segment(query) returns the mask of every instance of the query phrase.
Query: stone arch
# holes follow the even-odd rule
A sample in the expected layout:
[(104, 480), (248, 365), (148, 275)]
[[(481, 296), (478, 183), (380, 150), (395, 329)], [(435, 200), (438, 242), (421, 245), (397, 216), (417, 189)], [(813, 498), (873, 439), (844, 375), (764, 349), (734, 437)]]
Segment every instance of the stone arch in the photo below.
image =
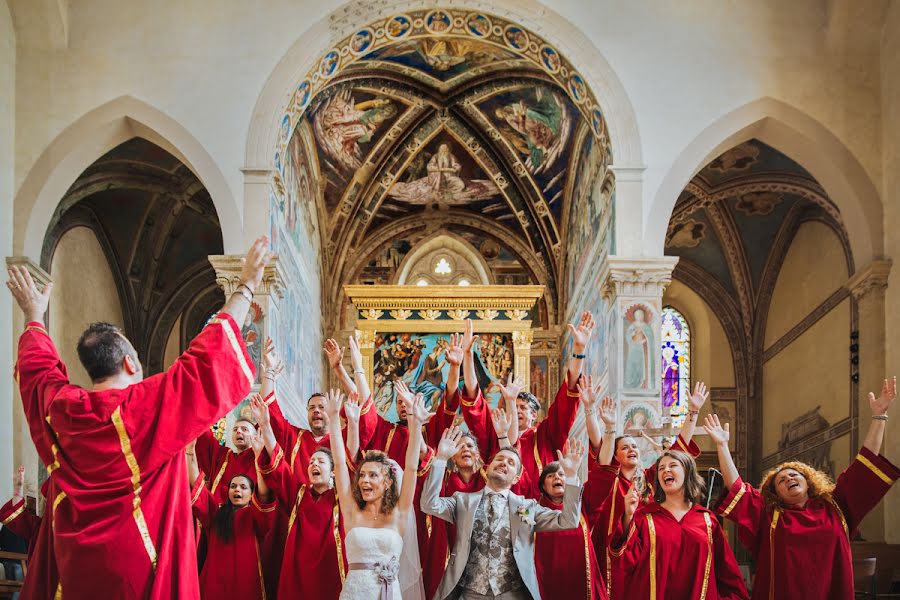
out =
[(652, 201), (644, 227), (643, 243), (644, 253), (648, 255), (663, 255), (666, 232), (676, 200), (696, 173), (723, 152), (743, 142), (756, 138), (789, 156), (813, 176), (839, 208), (851, 242), (855, 264), (865, 266), (883, 252), (882, 219), (882, 205), (876, 188), (860, 163), (837, 137), (820, 123), (805, 113), (781, 101), (768, 97), (764, 97), (744, 105), (718, 119), (691, 142), (675, 161), (663, 179)]
[(159, 110), (131, 96), (121, 96), (88, 112), (61, 132), (40, 155), (26, 177), (15, 198), (14, 228), (15, 232), (14, 246), (16, 253), (39, 258), (44, 237), (58, 203), (81, 173), (99, 157), (129, 139), (141, 137), (163, 148), (181, 161), (199, 178), (211, 195), (220, 221), (226, 253), (240, 252), (243, 246), (242, 227), (242, 214), (221, 171), (208, 153), (186, 128)]
[[(392, 14), (432, 6), (422, 0), (388, 0), (382, 3), (347, 3), (308, 28), (285, 54), (269, 76), (256, 102), (249, 125), (245, 154), (245, 167), (250, 170), (271, 169), (274, 165), (273, 155), (278, 143), (282, 116), (289, 104), (296, 88), (306, 74), (336, 42), (350, 35), (361, 26)], [(607, 126), (616, 166), (629, 167), (642, 165), (643, 157), (635, 110), (622, 84), (609, 64), (582, 30), (537, 0), (467, 0), (461, 3), (465, 7), (504, 17), (516, 22), (550, 42), (576, 67), (602, 108)]]
[(411, 285), (410, 273), (419, 261), (433, 251), (443, 248), (447, 248), (462, 258), (474, 268), (481, 281), (473, 283), (486, 284), (491, 284), (490, 268), (479, 252), (461, 237), (450, 232), (440, 232), (421, 242), (404, 258), (398, 269), (397, 283)]

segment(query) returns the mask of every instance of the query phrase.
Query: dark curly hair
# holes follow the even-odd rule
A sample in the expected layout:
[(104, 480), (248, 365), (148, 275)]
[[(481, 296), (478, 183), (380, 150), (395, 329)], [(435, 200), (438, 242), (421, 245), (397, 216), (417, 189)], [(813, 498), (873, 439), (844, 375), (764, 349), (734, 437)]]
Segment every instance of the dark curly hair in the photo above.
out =
[(662, 460), (667, 457), (673, 458), (681, 464), (685, 472), (685, 480), (683, 486), (684, 499), (689, 502), (696, 503), (702, 502), (706, 490), (706, 486), (703, 479), (699, 474), (694, 459), (689, 454), (679, 451), (669, 450), (662, 453), (656, 463), (656, 481), (652, 482), (654, 486), (654, 500), (658, 503), (662, 503), (666, 498), (666, 494), (659, 480), (659, 465)]
[(783, 506), (784, 502), (779, 497), (776, 490), (775, 481), (777, 475), (787, 469), (793, 469), (802, 475), (806, 480), (808, 487), (808, 495), (809, 499), (820, 498), (826, 501), (831, 501), (835, 484), (828, 475), (803, 462), (791, 461), (779, 465), (765, 473), (759, 488), (767, 507), (778, 506)]
[(359, 509), (363, 509), (366, 504), (359, 489), (359, 476), (362, 470), (363, 465), (370, 463), (376, 463), (380, 465), (386, 478), (391, 483), (385, 491), (382, 498), (381, 509), (382, 514), (390, 514), (396, 506), (399, 500), (399, 487), (397, 478), (394, 472), (394, 462), (385, 453), (373, 450), (366, 453), (362, 461), (360, 462), (356, 471), (352, 487), (352, 496)]

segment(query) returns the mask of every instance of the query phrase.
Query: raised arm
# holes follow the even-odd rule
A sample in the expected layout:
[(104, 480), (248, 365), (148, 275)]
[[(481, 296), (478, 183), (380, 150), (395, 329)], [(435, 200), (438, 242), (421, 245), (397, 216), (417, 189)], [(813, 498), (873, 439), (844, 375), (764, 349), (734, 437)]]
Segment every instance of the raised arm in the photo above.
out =
[(354, 374), (354, 379), (356, 386), (356, 390), (359, 395), (360, 401), (364, 403), (371, 397), (371, 391), (362, 362), (362, 357), (359, 345), (354, 334), (349, 337), (349, 346), (351, 354), (351, 363)]
[(193, 488), (200, 476), (200, 471), (196, 456), (196, 440), (194, 440), (185, 447), (185, 454), (188, 471), (189, 481), (190, 487)]
[(422, 512), (440, 518), (445, 521), (454, 523), (456, 518), (456, 507), (457, 499), (455, 495), (451, 497), (441, 497), (440, 493), (447, 462), (451, 458), (463, 447), (462, 432), (458, 427), (454, 426), (444, 431), (436, 450), (435, 460), (428, 474), (421, 493), (420, 506)]
[(361, 408), (357, 394), (353, 391), (344, 404), (344, 412), (347, 420), (346, 433), (346, 448), (351, 462), (356, 463), (358, 457), (360, 446), (359, 426), (360, 424)]
[(885, 379), (880, 396), (877, 399), (871, 391), (868, 395), (869, 404), (872, 411), (872, 416), (868, 431), (863, 443), (863, 447), (867, 449), (875, 455), (879, 455), (882, 446), (887, 420), (887, 412), (896, 396), (897, 383), (896, 376), (889, 379)]
[(478, 392), (478, 383), (474, 360), (474, 353), (475, 337), (473, 331), (472, 320), (467, 320), (461, 344), (464, 355), (463, 362), (463, 369), (465, 392), (468, 397), (475, 397)]
[(647, 434), (644, 430), (641, 430), (640, 434), (643, 439), (654, 448), (656, 452), (663, 452), (664, 448), (663, 444), (658, 442), (652, 437)]
[(330, 338), (326, 340), (324, 348), (329, 365), (337, 378), (343, 390), (348, 394), (357, 391), (356, 387), (343, 365), (343, 359), (344, 349), (333, 339)]
[(699, 418), (699, 413), (709, 396), (707, 388), (704, 382), (696, 382), (694, 393), (689, 396), (688, 403), (688, 414), (680, 430), (680, 436), (683, 440), (685, 444), (690, 444)]
[(593, 449), (598, 449), (602, 446), (603, 440), (603, 432), (598, 419), (598, 412), (600, 407), (599, 396), (600, 386), (599, 382), (595, 388), (591, 375), (586, 378), (579, 379), (577, 387), (584, 412), (586, 427), (588, 438)]
[(458, 388), (460, 369), (462, 363), (464, 359), (464, 353), (462, 345), (462, 336), (457, 333), (451, 333), (449, 341), (449, 345), (445, 352), (445, 356), (449, 366), (445, 393), (449, 403), (456, 395)]
[(415, 394), (408, 415), (408, 426), (410, 430), (410, 436), (405, 456), (404, 474), (398, 504), (399, 510), (408, 511), (412, 509), (416, 486), (416, 481), (419, 464), (421, 434), (422, 426), (435, 415), (429, 412), (425, 406), (423, 394)]
[(535, 526), (535, 531), (552, 531), (573, 529), (578, 526), (581, 513), (581, 488), (577, 474), (581, 463), (585, 456), (584, 444), (575, 438), (568, 438), (565, 454), (557, 449), (557, 457), (566, 479), (562, 510), (557, 511), (536, 505)]
[(599, 411), (599, 415), (604, 427), (602, 441), (598, 454), (598, 464), (603, 465), (610, 465), (615, 452), (615, 440), (617, 431), (616, 426), (616, 413), (617, 409), (615, 401), (611, 397), (607, 396), (602, 401)]
[[(519, 431), (517, 413), (517, 406), (516, 402), (518, 395), (524, 387), (524, 382), (517, 376), (514, 380), (514, 376), (511, 371), (508, 375), (506, 387), (498, 379), (497, 384), (500, 391), (503, 409), (510, 418), (509, 428), (505, 434), (497, 431), (498, 439), (501, 441), (500, 446), (503, 447), (502, 436), (505, 435), (508, 439), (509, 445), (516, 445), (520, 433)], [(498, 409), (502, 408), (498, 404)]]
[(221, 311), (228, 314), (238, 323), (243, 323), (251, 305), (253, 296), (262, 279), (264, 269), (273, 256), (268, 250), (269, 240), (265, 235), (256, 239), (242, 260), (242, 269), (238, 285), (235, 292), (228, 298)]
[(499, 405), (496, 409), (491, 411), (491, 420), (497, 437), (499, 448), (505, 448), (512, 447), (513, 443), (509, 438), (508, 434), (513, 425), (511, 423), (517, 421), (516, 417)]
[[(258, 466), (260, 458), (265, 447), (261, 434), (258, 430), (252, 437), (250, 441), (251, 447), (254, 454), (254, 465), (257, 465), (255, 469), (256, 473), (256, 489), (254, 493), (257, 498), (263, 503), (268, 503), (272, 501), (272, 492), (267, 483), (261, 471)], [(271, 429), (267, 423), (267, 428)]]
[(729, 447), (730, 432), (728, 422), (722, 427), (718, 415), (714, 414), (708, 414), (705, 419), (704, 429), (716, 446), (719, 463), (719, 467), (723, 476), (725, 487), (730, 489), (740, 477), (738, 470), (733, 460)]
[[(338, 497), (341, 511), (347, 520), (353, 521), (353, 517), (356, 513), (356, 507), (352, 497), (351, 484), (343, 438), (341, 434), (340, 417), (340, 411), (344, 398), (342, 394), (336, 390), (330, 390), (325, 396), (325, 410), (329, 418), (328, 428), (330, 445), (334, 462), (334, 469), (335, 487)], [(345, 530), (349, 530), (348, 526)]]
[(582, 370), (585, 349), (590, 340), (591, 333), (595, 323), (592, 314), (588, 311), (584, 311), (581, 316), (577, 326), (568, 323), (569, 330), (573, 343), (573, 354), (569, 359), (567, 368), (568, 382), (569, 389), (574, 391)]

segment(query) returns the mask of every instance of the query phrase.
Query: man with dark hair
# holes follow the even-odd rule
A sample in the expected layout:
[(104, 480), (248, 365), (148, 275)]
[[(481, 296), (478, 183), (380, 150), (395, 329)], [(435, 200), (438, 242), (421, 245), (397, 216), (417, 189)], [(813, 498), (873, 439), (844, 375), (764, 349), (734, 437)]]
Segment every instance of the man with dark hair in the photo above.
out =
[(40, 291), (25, 268), (10, 268), (8, 287), (25, 316), (26, 328), (19, 341), (17, 371), (24, 410), (34, 442), (50, 473), (47, 521), (52, 523), (52, 539), (59, 575), (56, 595), (71, 598), (95, 597), (100, 589), (109, 598), (199, 598), (195, 545), (183, 448), (248, 394), (255, 372), (240, 335), (240, 328), (270, 257), (267, 237), (256, 239), (244, 259), (240, 284), (222, 308), (168, 371), (146, 379), (133, 347), (115, 326), (93, 325), (79, 341), (79, 355), (93, 382), (90, 390), (72, 385), (43, 323), (52, 285)]
[[(594, 326), (594, 319), (589, 311), (581, 314), (577, 325), (568, 324), (572, 345), (572, 353), (567, 366), (566, 377), (548, 411), (547, 417), (539, 424), (535, 424), (540, 405), (536, 398), (528, 392), (520, 392), (517, 396), (518, 440), (508, 440), (520, 451), (524, 472), (514, 489), (527, 498), (539, 498), (538, 481), (544, 466), (555, 460), (556, 452), (564, 447), (577, 413), (580, 395), (577, 388), (585, 352)], [(468, 427), (476, 437), (484, 462), (488, 465), (501, 444), (493, 428), (489, 406), (479, 386), (475, 367), (474, 346), (476, 338), (474, 334), (471, 321), (467, 321), (463, 342), (465, 356), (463, 364), (464, 388), (460, 393), (463, 416)]]

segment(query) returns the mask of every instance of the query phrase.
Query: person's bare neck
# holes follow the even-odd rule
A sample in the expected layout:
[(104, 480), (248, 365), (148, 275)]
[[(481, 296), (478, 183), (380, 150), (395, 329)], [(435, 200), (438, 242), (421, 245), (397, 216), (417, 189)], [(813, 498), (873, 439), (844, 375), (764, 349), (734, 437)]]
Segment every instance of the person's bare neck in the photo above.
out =
[(465, 483), (469, 483), (474, 478), (476, 474), (476, 470), (472, 467), (458, 467), (458, 475)]
[(323, 428), (310, 429), (310, 432), (313, 436), (316, 441), (318, 441), (326, 435), (328, 434), (327, 427)]
[(496, 492), (501, 492), (506, 490), (510, 490), (511, 486), (506, 484), (501, 483), (489, 477), (486, 485), (491, 491)]
[(668, 510), (684, 511), (689, 510), (693, 504), (685, 499), (683, 491), (677, 491), (679, 492), (667, 493), (665, 500), (661, 504)]
[(632, 480), (637, 470), (637, 466), (629, 467), (630, 466), (620, 465), (620, 472), (627, 480)]
[(312, 485), (312, 489), (317, 495), (321, 495), (327, 492), (330, 488), (327, 483), (317, 483)]
[(118, 374), (110, 377), (98, 382), (93, 382), (92, 387), (92, 391), (98, 392), (113, 389), (126, 389), (133, 383), (125, 376)]

